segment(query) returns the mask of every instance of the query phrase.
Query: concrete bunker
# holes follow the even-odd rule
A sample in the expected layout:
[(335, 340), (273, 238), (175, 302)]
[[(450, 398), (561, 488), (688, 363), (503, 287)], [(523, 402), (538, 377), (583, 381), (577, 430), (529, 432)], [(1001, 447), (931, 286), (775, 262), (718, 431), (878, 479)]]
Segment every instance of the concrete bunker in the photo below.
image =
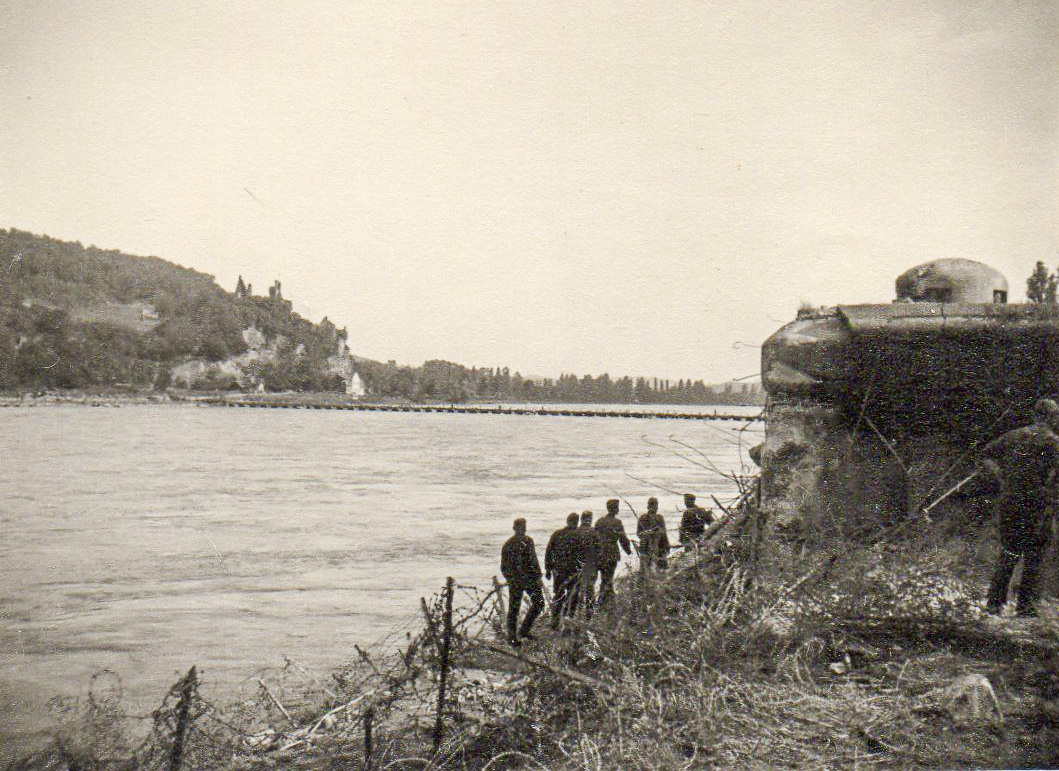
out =
[(996, 270), (969, 260), (940, 260), (915, 267), (897, 279), (897, 299), (892, 304), (844, 305), (803, 311), (769, 338), (762, 347), (762, 382), (767, 392), (766, 437), (761, 453), (761, 511), (773, 525), (850, 539), (870, 526), (896, 521), (935, 500), (973, 467), (976, 449), (1000, 433), (1030, 421), (1035, 399), (1059, 393), (1059, 309), (1048, 305), (1006, 304), (1007, 282)]

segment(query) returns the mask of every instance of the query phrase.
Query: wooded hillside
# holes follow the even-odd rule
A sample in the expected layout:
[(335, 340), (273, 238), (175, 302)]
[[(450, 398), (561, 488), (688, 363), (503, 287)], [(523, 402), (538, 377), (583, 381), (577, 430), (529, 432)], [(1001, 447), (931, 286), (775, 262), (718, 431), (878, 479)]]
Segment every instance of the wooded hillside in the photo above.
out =
[(172, 366), (195, 358), (214, 363), (247, 351), (243, 330), (253, 327), (281, 352), (275, 361), (259, 364), (257, 375), (270, 389), (330, 390), (341, 387), (341, 380), (328, 373), (326, 360), (341, 349), (346, 334), (325, 319), (318, 325), (300, 317), (282, 297), (277, 282), (266, 297), (256, 296), (250, 287), (227, 293), (210, 276), (155, 257), (141, 257), (13, 230), (0, 230), (0, 388), (79, 388), (118, 385), (166, 387)]

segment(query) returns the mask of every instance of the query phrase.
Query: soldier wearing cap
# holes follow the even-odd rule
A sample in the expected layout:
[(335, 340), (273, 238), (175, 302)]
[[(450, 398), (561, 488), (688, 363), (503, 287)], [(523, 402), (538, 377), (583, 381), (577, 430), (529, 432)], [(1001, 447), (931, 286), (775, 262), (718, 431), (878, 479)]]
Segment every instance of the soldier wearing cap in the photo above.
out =
[[(544, 607), (543, 586), (541, 579), (541, 570), (532, 538), (526, 535), (526, 519), (518, 518), (513, 521), (514, 535), (507, 540), (503, 546), (501, 557), (501, 571), (508, 585), (509, 591), (509, 604), (507, 620), (508, 640), (512, 646), (518, 647), (521, 643), (519, 638), (534, 639), (530, 631), (533, 623)], [(517, 627), (520, 607), (523, 593), (529, 596), (531, 605), (521, 627)]]
[(696, 496), (687, 492), (684, 496), (685, 509), (683, 514), (679, 532), (680, 543), (686, 545), (698, 541), (705, 533), (706, 527), (713, 523), (714, 519), (711, 511), (698, 507), (695, 502)]
[(552, 626), (557, 628), (561, 615), (571, 615), (575, 589), (574, 585), (580, 577), (581, 564), (577, 552), (577, 546), (579, 517), (575, 511), (567, 516), (567, 525), (553, 533), (546, 548), (545, 559), (545, 577), (553, 582)]
[(598, 560), (598, 568), (600, 576), (600, 606), (608, 602), (613, 594), (613, 579), (620, 557), (619, 545), (626, 555), (631, 554), (631, 545), (625, 533), (624, 526), (618, 517), (619, 509), (619, 499), (611, 499), (606, 502), (607, 514), (596, 523), (595, 529), (599, 537), (600, 549)]
[(999, 614), (1007, 600), (1010, 580), (1017, 562), (1023, 560), (1022, 576), (1017, 596), (1017, 614), (1024, 616), (1037, 615), (1035, 604), (1038, 598), (1041, 563), (1051, 536), (1051, 520), (1059, 462), (1059, 407), (1052, 399), (1041, 399), (1034, 406), (1034, 423), (1003, 434), (983, 448), (980, 462), (982, 470), (1000, 484), (998, 507), (998, 528), (1001, 550), (988, 593), (986, 606), (989, 613)]
[(653, 570), (664, 570), (667, 565), (667, 557), (671, 549), (663, 516), (658, 513), (658, 499), (652, 496), (647, 503), (647, 511), (639, 517), (637, 524), (637, 536), (639, 540), (639, 548), (641, 567), (644, 572), (649, 572)]

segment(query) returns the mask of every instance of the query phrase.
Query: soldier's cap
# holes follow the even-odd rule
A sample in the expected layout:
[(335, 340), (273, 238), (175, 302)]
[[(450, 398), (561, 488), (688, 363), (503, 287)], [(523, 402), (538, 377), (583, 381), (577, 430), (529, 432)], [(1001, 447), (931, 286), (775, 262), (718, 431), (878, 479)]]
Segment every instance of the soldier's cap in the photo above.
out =
[(514, 528), (518, 529), (519, 528), (525, 529), (526, 525), (526, 519), (521, 517), (515, 519), (513, 523)]
[(1039, 418), (1051, 422), (1055, 422), (1059, 421), (1059, 405), (1053, 399), (1043, 398), (1037, 401), (1034, 407), (1034, 414)]
[(685, 493), (683, 497), (684, 497), (685, 504), (689, 505), (694, 503), (696, 499), (696, 495), (689, 493)]
[(567, 517), (567, 524), (575, 524), (579, 521), (579, 516), (577, 512), (571, 512)]
[(653, 496), (648, 499), (647, 504), (648, 502), (648, 506), (657, 506), (658, 504), (658, 498)]
[(606, 503), (607, 510), (611, 512), (616, 512), (619, 508), (620, 503), (618, 499), (609, 499)]

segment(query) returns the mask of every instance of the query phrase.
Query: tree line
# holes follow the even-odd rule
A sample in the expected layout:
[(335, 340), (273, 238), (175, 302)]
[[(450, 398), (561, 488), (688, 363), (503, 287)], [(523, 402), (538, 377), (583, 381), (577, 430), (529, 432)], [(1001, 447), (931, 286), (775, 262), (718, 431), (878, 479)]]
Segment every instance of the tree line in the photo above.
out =
[(764, 400), (758, 383), (727, 383), (719, 387), (707, 386), (702, 379), (668, 379), (627, 376), (612, 378), (607, 372), (596, 376), (563, 373), (557, 379), (524, 377), (518, 372), (512, 373), (508, 367), (477, 368), (440, 360), (431, 360), (418, 367), (399, 366), (394, 362), (383, 364), (372, 362), (364, 363), (360, 368), (369, 393), (384, 397), (463, 402), (469, 400), (528, 401), (577, 403), (656, 404), (721, 404), (758, 403)]

